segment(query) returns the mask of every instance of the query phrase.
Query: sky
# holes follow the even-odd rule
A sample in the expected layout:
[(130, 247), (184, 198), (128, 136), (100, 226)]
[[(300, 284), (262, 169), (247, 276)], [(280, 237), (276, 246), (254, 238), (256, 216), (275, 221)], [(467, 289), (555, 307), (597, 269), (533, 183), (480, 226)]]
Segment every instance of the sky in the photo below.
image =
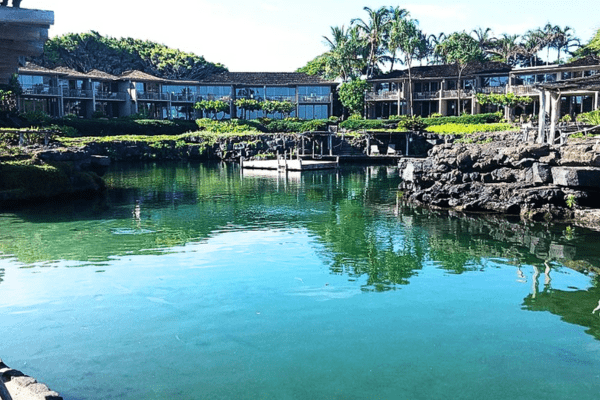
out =
[(412, 18), (418, 19), (423, 32), (436, 34), (490, 27), (497, 36), (504, 34), (522, 34), (529, 30), (548, 24), (573, 27), (577, 36), (586, 44), (600, 26), (600, 2), (593, 0), (507, 0), (495, 2), (482, 0), (410, 1), (403, 3), (382, 2), (365, 0), (255, 0), (251, 1), (229, 0), (160, 1), (156, 0), (106, 0), (99, 2), (68, 0), (23, 0), (22, 7), (55, 11), (55, 24), (50, 31), (50, 37), (72, 32), (79, 33), (94, 30), (105, 36), (124, 37), (155, 41), (180, 50), (204, 56), (208, 61), (222, 64), (235, 72), (292, 72), (327, 50), (323, 37), (330, 35), (331, 26), (348, 26), (353, 18), (368, 18), (363, 7), (398, 6), (409, 10)]

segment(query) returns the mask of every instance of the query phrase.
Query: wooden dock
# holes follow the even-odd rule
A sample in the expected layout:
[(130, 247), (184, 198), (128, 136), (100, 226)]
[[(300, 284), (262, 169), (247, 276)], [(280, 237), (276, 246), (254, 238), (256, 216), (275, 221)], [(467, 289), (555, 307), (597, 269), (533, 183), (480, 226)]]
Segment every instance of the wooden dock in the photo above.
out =
[(303, 171), (316, 170), (335, 169), (339, 167), (339, 160), (332, 161), (297, 159), (286, 159), (282, 157), (276, 160), (255, 160), (249, 161), (245, 160), (241, 160), (240, 165), (242, 169), (258, 169), (284, 171)]

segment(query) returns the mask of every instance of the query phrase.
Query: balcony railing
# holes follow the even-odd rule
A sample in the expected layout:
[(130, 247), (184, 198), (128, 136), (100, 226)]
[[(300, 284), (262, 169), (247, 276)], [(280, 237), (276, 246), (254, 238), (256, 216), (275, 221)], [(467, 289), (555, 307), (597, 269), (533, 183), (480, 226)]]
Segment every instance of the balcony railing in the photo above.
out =
[(145, 100), (164, 101), (169, 101), (170, 99), (170, 94), (168, 93), (163, 93), (147, 92), (145, 93), (137, 93), (137, 99), (140, 100)]
[[(442, 93), (442, 98), (458, 98), (459, 96), (459, 90), (443, 90)], [(476, 90), (469, 89), (467, 90), (460, 90), (460, 97), (462, 98), (466, 98), (474, 95), (475, 91)]]
[(478, 93), (489, 94), (504, 94), (506, 90), (506, 87), (501, 86), (499, 87), (486, 87), (478, 88), (477, 91)]
[(60, 96), (60, 88), (56, 87), (52, 87), (44, 85), (22, 85), (22, 95), (28, 95), (51, 96)]
[(285, 101), (295, 103), (296, 101), (296, 96), (290, 95), (267, 95), (265, 100), (272, 101), (278, 101), (282, 102)]
[(414, 92), (413, 95), (413, 100), (422, 100), (435, 99), (439, 98), (440, 91), (439, 93), (439, 91), (431, 92), (433, 91), (430, 91), (426, 92)]
[[(380, 92), (367, 92), (364, 98), (368, 101), (392, 101), (396, 100), (397, 101), (399, 97), (399, 92), (397, 91), (384, 91)], [(400, 98), (402, 99), (402, 94), (400, 94)]]
[(104, 92), (100, 91), (95, 93), (95, 98), (98, 100), (116, 100), (123, 101), (127, 99), (127, 94), (123, 92)]
[(299, 96), (299, 103), (330, 103), (331, 101), (331, 96), (329, 95), (301, 95), (303, 96)]
[(520, 96), (529, 95), (539, 95), (539, 91), (535, 88), (533, 86), (525, 85), (523, 86), (514, 86), (510, 87), (510, 91), (516, 95)]
[(63, 88), (63, 97), (68, 98), (77, 98), (92, 99), (93, 95), (93, 94), (92, 90), (84, 89), (69, 89)]

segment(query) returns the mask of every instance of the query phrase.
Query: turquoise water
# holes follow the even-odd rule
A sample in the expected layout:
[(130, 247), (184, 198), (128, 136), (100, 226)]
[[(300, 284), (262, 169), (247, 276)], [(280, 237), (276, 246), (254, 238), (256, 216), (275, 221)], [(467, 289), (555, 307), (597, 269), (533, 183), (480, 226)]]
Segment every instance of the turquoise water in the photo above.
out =
[(0, 356), (7, 364), (39, 379), (69, 399), (597, 399), (600, 386), (600, 314), (591, 314), (600, 299), (600, 284), (594, 272), (600, 265), (599, 234), (577, 228), (528, 225), (501, 219), (457, 216), (408, 207), (397, 200), (398, 171), (384, 167), (347, 168), (341, 171), (282, 175), (243, 174), (233, 165), (170, 165), (115, 166), (106, 177), (110, 189), (104, 199), (69, 202), (0, 212)]

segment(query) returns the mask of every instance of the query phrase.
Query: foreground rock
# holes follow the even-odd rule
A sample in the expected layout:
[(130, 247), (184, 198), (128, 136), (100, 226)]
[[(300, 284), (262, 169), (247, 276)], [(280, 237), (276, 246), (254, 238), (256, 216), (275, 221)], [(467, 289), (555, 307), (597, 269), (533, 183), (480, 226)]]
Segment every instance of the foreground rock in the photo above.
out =
[(488, 142), (480, 137), (481, 143), (459, 143), (436, 145), (425, 159), (403, 159), (400, 164), (403, 181), (399, 187), (406, 192), (404, 198), (412, 202), (428, 206), (470, 212), (488, 212), (519, 215), (524, 219), (535, 220), (562, 220), (600, 230), (600, 178), (600, 145), (598, 139), (589, 139), (574, 141), (562, 146), (554, 146), (522, 142), (519, 138), (508, 134), (501, 140)]
[(0, 378), (11, 396), (12, 400), (64, 400), (57, 392), (52, 391), (45, 385), (38, 382), (33, 378), (25, 375), (21, 372), (10, 368), (0, 360)]

